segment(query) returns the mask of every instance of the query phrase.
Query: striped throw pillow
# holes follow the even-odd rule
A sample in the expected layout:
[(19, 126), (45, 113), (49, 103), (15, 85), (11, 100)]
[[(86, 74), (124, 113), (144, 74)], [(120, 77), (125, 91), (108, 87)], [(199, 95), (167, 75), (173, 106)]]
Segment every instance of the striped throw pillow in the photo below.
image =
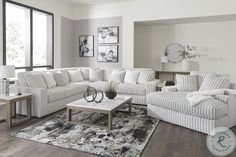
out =
[(230, 88), (230, 77), (228, 76), (222, 76), (210, 74), (207, 74), (207, 75), (204, 80), (199, 90), (200, 91), (208, 91), (216, 89), (226, 89)]
[(196, 75), (176, 75), (177, 89), (179, 91), (196, 91), (198, 90), (198, 86), (197, 77)]

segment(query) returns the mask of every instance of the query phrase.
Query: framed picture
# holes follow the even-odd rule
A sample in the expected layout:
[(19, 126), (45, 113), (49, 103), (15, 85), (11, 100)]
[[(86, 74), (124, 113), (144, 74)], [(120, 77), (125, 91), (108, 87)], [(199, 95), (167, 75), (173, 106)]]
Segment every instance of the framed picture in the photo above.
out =
[(94, 55), (94, 36), (92, 35), (80, 35), (79, 38), (79, 56), (82, 57), (93, 57)]
[(115, 44), (119, 43), (119, 27), (117, 26), (112, 26), (110, 27), (102, 27), (98, 28), (98, 43), (101, 44)]
[(98, 51), (97, 58), (98, 62), (118, 62), (118, 45), (109, 45), (107, 46), (98, 46)]

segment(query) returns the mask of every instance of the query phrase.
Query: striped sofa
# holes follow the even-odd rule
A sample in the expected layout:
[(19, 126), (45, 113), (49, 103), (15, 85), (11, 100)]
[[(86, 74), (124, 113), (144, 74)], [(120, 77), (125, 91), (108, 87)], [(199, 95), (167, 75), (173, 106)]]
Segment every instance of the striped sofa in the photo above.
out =
[[(127, 95), (132, 96), (132, 103), (139, 104), (146, 104), (146, 96), (147, 94), (155, 91), (158, 83), (159, 85), (159, 80), (155, 80), (155, 72), (150, 69), (137, 69), (139, 68), (131, 69), (126, 69), (120, 68), (116, 69), (106, 68), (101, 68), (79, 67), (72, 67), (74, 68), (55, 69), (46, 71), (36, 72), (21, 72), (17, 74), (18, 80), (18, 86), (22, 87), (22, 91), (28, 93), (33, 93), (32, 114), (35, 117), (42, 117), (49, 114), (65, 108), (67, 103), (74, 101), (78, 99), (82, 98), (88, 87), (93, 87), (99, 90), (105, 91), (107, 84), (111, 79), (111, 75), (113, 70), (124, 71), (138, 71), (139, 75), (136, 83), (119, 83), (117, 87), (117, 93), (121, 95)], [(33, 86), (35, 87), (29, 85), (29, 80), (26, 79), (31, 75), (37, 74), (37, 76), (42, 75), (46, 73), (51, 73), (54, 74), (59, 72), (65, 75), (66, 85), (56, 85), (52, 87), (48, 85), (42, 88), (37, 85)], [(89, 74), (91, 71), (91, 69), (98, 69), (103, 71), (102, 80), (96, 81), (91, 81), (89, 78)], [(83, 71), (83, 81), (72, 82), (68, 71), (74, 71), (76, 70)], [(17, 112), (21, 114), (25, 114), (26, 110), (24, 105), (18, 105)], [(48, 81), (44, 78), (46, 85)], [(29, 77), (32, 78), (32, 82), (34, 77)]]
[[(188, 128), (204, 133), (210, 134), (213, 128), (224, 126), (229, 128), (236, 125), (236, 100), (235, 96), (227, 95), (221, 95), (216, 97), (216, 99), (210, 99), (202, 102), (198, 105), (194, 107), (191, 107), (186, 97), (189, 92), (178, 91), (176, 87), (168, 87), (164, 88), (162, 92), (155, 92), (147, 94), (147, 101), (148, 115), (162, 120), (168, 122), (172, 123)], [(197, 73), (193, 72), (191, 74), (198, 74), (198, 83), (202, 83), (204, 79), (204, 75), (201, 73)], [(235, 87), (232, 83), (231, 89), (235, 89)]]

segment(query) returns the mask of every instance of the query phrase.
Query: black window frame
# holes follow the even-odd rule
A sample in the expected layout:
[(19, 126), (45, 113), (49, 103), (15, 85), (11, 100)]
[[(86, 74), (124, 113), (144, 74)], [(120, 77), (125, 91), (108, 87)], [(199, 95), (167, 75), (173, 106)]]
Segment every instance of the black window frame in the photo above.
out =
[[(15, 69), (24, 69), (27, 71), (33, 71), (33, 69), (38, 68), (42, 68), (53, 69), (54, 67), (54, 14), (50, 12), (44, 10), (29, 6), (24, 4), (9, 0), (3, 0), (3, 5), (2, 3), (3, 9), (3, 65), (6, 65), (6, 3), (10, 3), (18, 6), (26, 8), (30, 10), (30, 66), (20, 67), (15, 67)], [(34, 66), (33, 63), (33, 11), (35, 11), (47, 14), (51, 16), (52, 16), (52, 65)]]

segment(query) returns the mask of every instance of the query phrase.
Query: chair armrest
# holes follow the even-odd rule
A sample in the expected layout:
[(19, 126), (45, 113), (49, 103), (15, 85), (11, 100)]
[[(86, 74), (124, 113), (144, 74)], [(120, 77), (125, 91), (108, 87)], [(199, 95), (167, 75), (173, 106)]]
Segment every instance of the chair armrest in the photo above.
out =
[(22, 87), (22, 92), (25, 93), (31, 93), (32, 95), (32, 115), (37, 117), (41, 117), (43, 116), (42, 113), (46, 113), (45, 112), (47, 109), (48, 100), (47, 93), (47, 89), (41, 88), (24, 87)]
[(157, 91), (156, 90), (157, 85), (160, 84), (160, 80), (156, 79), (155, 80), (148, 82), (145, 84), (146, 90), (146, 94), (149, 93)]
[(163, 92), (177, 92), (177, 87), (175, 86), (163, 86), (162, 89)]

